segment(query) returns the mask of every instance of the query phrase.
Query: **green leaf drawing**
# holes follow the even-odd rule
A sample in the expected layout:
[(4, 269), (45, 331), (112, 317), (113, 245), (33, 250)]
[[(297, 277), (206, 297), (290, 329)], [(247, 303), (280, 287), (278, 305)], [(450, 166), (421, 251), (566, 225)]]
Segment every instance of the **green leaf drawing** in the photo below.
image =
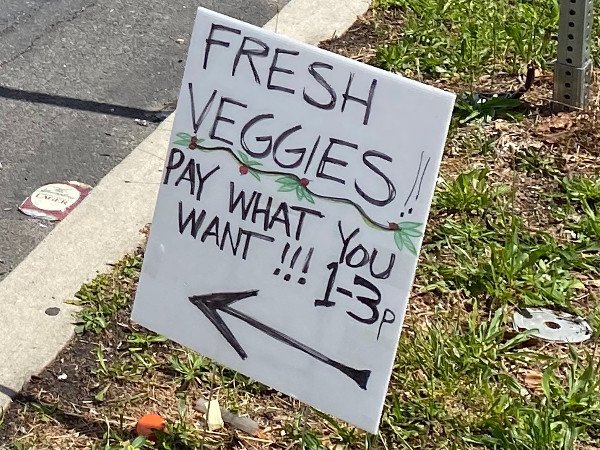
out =
[(394, 238), (397, 248), (398, 246), (399, 251), (403, 251), (402, 250), (404, 246), (404, 242), (402, 238), (402, 233), (401, 235), (400, 230), (398, 230), (394, 232)]
[(409, 250), (415, 257), (417, 254), (416, 248), (415, 246), (408, 236), (403, 236), (405, 247), (406, 245), (407, 250)]
[(249, 159), (247, 155), (241, 151), (238, 151), (238, 156), (239, 154), (240, 159), (245, 165), (249, 165)]
[(412, 238), (417, 238), (423, 235), (423, 233), (417, 229), (423, 225), (417, 222), (398, 222), (399, 229), (394, 232), (394, 238), (397, 248), (401, 251), (404, 249), (408, 250), (411, 253), (416, 256), (417, 255), (417, 251), (415, 243)]
[(306, 198), (306, 200), (313, 204), (315, 203), (314, 199), (312, 195), (307, 189), (303, 188), (302, 189), (304, 194), (304, 198)]
[(176, 134), (177, 140), (175, 140), (174, 145), (177, 145), (188, 146), (191, 140), (191, 135), (187, 133), (183, 132), (179, 132)]
[(314, 204), (315, 203), (313, 195), (302, 185), (298, 179), (292, 176), (282, 176), (275, 180), (275, 181), (281, 185), (278, 190), (278, 192), (288, 192), (295, 191), (298, 200), (301, 201), (305, 199), (309, 202)]
[(251, 169), (250, 168), (249, 172), (251, 175), (259, 181), (261, 181), (260, 177), (258, 173)]
[(402, 232), (402, 234), (407, 236), (414, 237), (418, 237), (422, 236), (422, 233), (419, 231), (415, 229), (406, 229), (401, 226), (403, 225), (400, 225), (400, 229)]
[(304, 186), (298, 185), (297, 185), (295, 189), (296, 194), (299, 201), (301, 201), (305, 199), (309, 202), (315, 204), (314, 199), (312, 195)]
[[(295, 190), (295, 188), (299, 185), (299, 181), (295, 178), (290, 176), (284, 176), (275, 180), (276, 182), (286, 186), (286, 185), (293, 186)], [(289, 189), (292, 190), (294, 190), (293, 189)]]
[(418, 222), (411, 222), (405, 221), (407, 222), (399, 222), (399, 226), (404, 229), (414, 229), (420, 227), (422, 224)]
[(241, 151), (238, 151), (239, 159), (245, 166), (250, 167), (256, 166), (260, 166), (263, 164), (259, 162), (251, 159), (250, 159), (247, 154)]
[(294, 191), (297, 189), (297, 185), (285, 184), (281, 186), (280, 187), (278, 190), (280, 192), (287, 192)]

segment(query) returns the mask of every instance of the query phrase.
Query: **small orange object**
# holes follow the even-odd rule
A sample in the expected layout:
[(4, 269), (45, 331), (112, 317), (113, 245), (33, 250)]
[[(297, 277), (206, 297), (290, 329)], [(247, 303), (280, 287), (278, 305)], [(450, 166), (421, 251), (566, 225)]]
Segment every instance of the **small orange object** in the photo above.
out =
[(136, 431), (138, 435), (146, 437), (152, 439), (155, 437), (153, 432), (156, 430), (163, 431), (165, 427), (165, 421), (160, 415), (156, 414), (146, 414), (139, 419), (136, 425)]

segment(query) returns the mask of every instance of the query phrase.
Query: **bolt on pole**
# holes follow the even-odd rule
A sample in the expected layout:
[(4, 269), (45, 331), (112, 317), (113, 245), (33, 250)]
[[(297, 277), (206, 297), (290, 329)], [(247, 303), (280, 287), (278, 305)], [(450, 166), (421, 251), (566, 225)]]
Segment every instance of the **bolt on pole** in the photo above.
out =
[(591, 39), (593, 23), (593, 0), (560, 0), (560, 13), (558, 39), (558, 52), (554, 70), (554, 100), (558, 109), (564, 109), (569, 107), (578, 108), (583, 108), (587, 102), (592, 70), (592, 61), (590, 55)]

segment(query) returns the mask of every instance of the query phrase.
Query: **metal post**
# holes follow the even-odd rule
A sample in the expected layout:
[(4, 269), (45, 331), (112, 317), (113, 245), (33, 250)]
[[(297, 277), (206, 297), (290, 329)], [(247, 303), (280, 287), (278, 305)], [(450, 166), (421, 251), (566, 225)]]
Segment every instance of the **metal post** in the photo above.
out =
[(590, 56), (591, 37), (593, 24), (593, 0), (560, 0), (560, 13), (558, 39), (558, 53), (554, 71), (554, 99), (557, 104), (578, 108), (583, 108), (587, 101), (589, 87), (592, 71), (592, 62)]

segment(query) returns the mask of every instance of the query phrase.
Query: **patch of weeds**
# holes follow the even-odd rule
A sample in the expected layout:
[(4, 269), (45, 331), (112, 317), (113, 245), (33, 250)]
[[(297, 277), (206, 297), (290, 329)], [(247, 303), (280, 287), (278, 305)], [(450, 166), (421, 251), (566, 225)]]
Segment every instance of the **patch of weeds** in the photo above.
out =
[(388, 444), (397, 444), (392, 448), (463, 448), (462, 436), (499, 408), (498, 403), (501, 399), (509, 399), (519, 394), (521, 388), (510, 372), (515, 362), (530, 359), (532, 354), (519, 348), (530, 338), (526, 333), (514, 335), (506, 331), (504, 324), (507, 318), (503, 309), (497, 311), (489, 318), (482, 317), (476, 305), (464, 322), (448, 315), (437, 315), (434, 323), (429, 323), (425, 328), (415, 324), (411, 333), (402, 334), (385, 409), (382, 432), (388, 437)]
[(138, 437), (130, 436), (130, 431), (124, 429), (122, 417), (120, 417), (120, 427), (113, 427), (110, 423), (106, 422), (106, 430), (104, 433), (102, 438), (95, 442), (90, 446), (90, 450), (134, 450), (146, 448), (151, 448), (151, 444), (143, 437)]
[(480, 251), (482, 247), (498, 240), (499, 238), (498, 233), (494, 230), (489, 228), (483, 220), (477, 217), (459, 217), (449, 216), (442, 221), (438, 226), (431, 230), (429, 238), (431, 241), (427, 248), (435, 248), (440, 249), (448, 246), (453, 247), (458, 246), (464, 249), (476, 251)]
[(420, 292), (435, 291), (447, 293), (460, 289), (453, 278), (447, 279), (443, 277), (449, 272), (454, 273), (453, 268), (460, 269), (457, 265), (460, 261), (457, 257), (457, 253), (468, 259), (473, 255), (483, 254), (489, 246), (497, 242), (500, 237), (496, 231), (489, 228), (483, 220), (477, 217), (466, 217), (448, 216), (435, 226), (430, 229), (424, 242), (420, 262), (417, 268)]
[(582, 244), (580, 251), (587, 251), (596, 262), (600, 261), (600, 177), (591, 178), (583, 177), (570, 178), (566, 177), (559, 181), (564, 194), (550, 195), (555, 204), (554, 215), (565, 224), (566, 228), (570, 231), (572, 240)]
[(515, 163), (517, 169), (528, 174), (538, 174), (545, 177), (552, 178), (560, 176), (561, 172), (557, 166), (555, 158), (550, 155), (546, 155), (542, 150), (528, 147), (518, 149), (515, 156)]
[(80, 333), (86, 331), (97, 333), (107, 328), (111, 318), (120, 310), (129, 305), (131, 301), (133, 285), (137, 282), (141, 268), (142, 260), (141, 255), (129, 255), (116, 264), (111, 273), (97, 276), (93, 281), (82, 286), (76, 295), (75, 304), (80, 305), (81, 309), (76, 318), (76, 331)]
[(141, 436), (139, 436), (131, 441), (128, 440), (123, 442), (115, 443), (114, 445), (109, 442), (102, 446), (95, 446), (90, 450), (137, 450), (147, 448), (151, 448), (149, 445), (147, 440)]
[(456, 261), (456, 265), (440, 267), (440, 274), (446, 281), (447, 285), (457, 290), (463, 290), (476, 298), (480, 298), (489, 304), (496, 305), (512, 304), (524, 306), (534, 306), (557, 305), (568, 308), (575, 290), (584, 287), (568, 270), (568, 265), (547, 246), (533, 246), (526, 243), (520, 238), (521, 228), (516, 227), (511, 238), (507, 243), (491, 243), (479, 253), (470, 253), (461, 248), (453, 248)]
[(519, 350), (519, 346), (529, 339), (530, 334), (522, 333), (510, 337), (504, 326), (506, 319), (506, 311), (502, 308), (498, 309), (491, 317), (481, 317), (479, 309), (476, 305), (464, 324), (448, 323), (432, 324), (429, 328), (424, 340), (417, 346), (431, 358), (425, 358), (425, 364), (421, 363), (420, 367), (427, 375), (439, 380), (452, 380), (462, 376), (468, 376), (475, 380), (482, 381), (492, 376), (507, 372), (507, 362), (519, 358), (523, 358), (524, 352)]
[(14, 443), (8, 448), (11, 450), (37, 450), (37, 446), (24, 442), (19, 441)]
[(509, 214), (505, 217), (503, 212), (496, 218), (481, 219), (476, 217), (447, 217), (432, 230), (424, 246), (425, 253), (418, 274), (423, 291), (437, 291), (443, 293), (459, 292), (495, 307), (510, 304), (525, 306), (536, 306), (557, 305), (567, 308), (571, 307), (571, 300), (577, 291), (585, 287), (572, 271), (597, 271), (595, 256), (582, 251), (581, 246), (557, 242), (552, 236), (541, 233), (531, 234), (525, 231), (521, 220)]
[(166, 337), (150, 332), (137, 332), (135, 331), (127, 335), (127, 343), (129, 347), (129, 351), (135, 352), (148, 350), (151, 346), (157, 343), (162, 343), (167, 341)]
[(488, 179), (489, 169), (475, 169), (468, 172), (460, 174), (456, 179), (450, 182), (442, 181), (434, 197), (434, 207), (438, 209), (444, 209), (450, 212), (464, 212), (476, 214), (495, 207), (495, 202), (504, 194), (508, 192), (508, 188), (503, 186), (497, 187), (493, 187), (489, 184)]
[(567, 226), (578, 235), (582, 235), (596, 242), (600, 242), (600, 203), (593, 208), (586, 203), (582, 205), (583, 213), (579, 220)]
[(477, 434), (468, 438), (470, 442), (481, 444), (495, 448), (514, 450), (526, 448), (535, 450), (556, 449), (572, 449), (577, 441), (592, 444), (600, 437), (600, 426), (597, 419), (600, 412), (600, 379), (598, 369), (590, 355), (582, 365), (575, 349), (571, 350), (568, 364), (552, 363), (544, 370), (542, 380), (543, 395), (534, 395), (530, 398), (518, 397), (508, 404), (502, 415), (488, 418), (483, 423)]
[(134, 363), (147, 369), (154, 367), (158, 364), (153, 351), (160, 345), (168, 341), (166, 337), (150, 332), (138, 332), (134, 331), (127, 335), (126, 342), (128, 352), (130, 357)]
[(346, 447), (353, 448), (358, 448), (362, 440), (365, 449), (369, 449), (370, 440), (365, 441), (364, 433), (351, 426), (344, 425), (328, 415), (315, 410), (314, 412), (329, 426), (333, 433), (328, 436), (329, 439), (332, 443)]
[(191, 450), (207, 446), (207, 448), (218, 448), (212, 447), (213, 441), (202, 429), (195, 426), (187, 420), (187, 409), (185, 397), (178, 397), (178, 420), (171, 422), (167, 422), (164, 431), (156, 431), (156, 441), (155, 448), (161, 450)]
[(521, 120), (523, 116), (521, 109), (521, 100), (514, 98), (510, 98), (495, 96), (488, 98), (480, 96), (476, 94), (463, 94), (457, 98), (454, 110), (454, 116), (458, 119), (458, 123), (462, 125), (472, 121), (479, 121), (487, 123), (495, 119), (503, 119), (515, 121)]
[(328, 450), (323, 444), (317, 433), (307, 428), (306, 419), (305, 415), (298, 416), (293, 422), (287, 424), (285, 431), (287, 436), (295, 442), (294, 448), (305, 450)]
[(600, 299), (598, 298), (592, 293), (590, 302), (593, 306), (587, 314), (587, 320), (590, 325), (596, 336), (600, 333)]
[[(96, 358), (98, 365), (95, 371), (95, 374), (99, 381), (103, 383), (119, 380), (135, 380), (140, 379), (145, 372), (153, 366), (142, 359), (134, 358), (108, 357), (105, 352), (106, 350), (102, 344), (98, 344), (96, 352)], [(96, 400), (103, 400), (109, 386), (105, 386), (96, 396)]]
[[(594, 19), (593, 31), (593, 35), (597, 37), (591, 40), (591, 55), (594, 61), (594, 67), (600, 67), (600, 38), (599, 40), (600, 33), (597, 31), (600, 30), (600, 14), (594, 14), (593, 21)], [(594, 0), (594, 8), (596, 11), (600, 11), (600, 0)]]
[(168, 358), (171, 370), (172, 370), (180, 381), (183, 388), (187, 387), (198, 377), (202, 377), (203, 374), (209, 370), (210, 360), (193, 351), (182, 349), (179, 356), (172, 355)]
[(583, 205), (594, 206), (600, 203), (600, 173), (598, 176), (593, 178), (583, 177), (576, 177), (572, 178), (566, 177), (561, 180), (561, 185), (570, 201)]
[[(237, 393), (241, 392), (252, 395), (261, 396), (273, 391), (273, 389), (247, 376), (222, 366), (218, 366), (221, 367), (219, 378), (219, 384), (227, 388), (227, 392), (233, 391)], [(235, 403), (232, 407), (237, 410)]]
[[(571, 350), (569, 360), (565, 362), (553, 357), (538, 354), (524, 348), (530, 337), (529, 333), (515, 334), (505, 327), (507, 319), (504, 309), (499, 310), (490, 317), (482, 317), (476, 306), (464, 323), (449, 315), (436, 315), (435, 322), (421, 328), (417, 323), (401, 339), (381, 429), (392, 448), (438, 449), (443, 448), (471, 448), (475, 444), (489, 448), (514, 450), (529, 449), (571, 449), (575, 443), (592, 444), (599, 438), (600, 426), (597, 418), (600, 411), (600, 379), (597, 365), (589, 355), (582, 363), (575, 350)], [(539, 390), (526, 390), (514, 376), (517, 367), (540, 366), (545, 366)]]
[(557, 0), (499, 0), (491, 3), (480, 0), (377, 0), (373, 5), (379, 9), (396, 9), (402, 12), (403, 25), (400, 37), (377, 49), (375, 63), (383, 68), (411, 76), (417, 74), (468, 77), (475, 79), (487, 71), (501, 70), (515, 73), (519, 67), (534, 61), (543, 67), (554, 57), (559, 9)]

